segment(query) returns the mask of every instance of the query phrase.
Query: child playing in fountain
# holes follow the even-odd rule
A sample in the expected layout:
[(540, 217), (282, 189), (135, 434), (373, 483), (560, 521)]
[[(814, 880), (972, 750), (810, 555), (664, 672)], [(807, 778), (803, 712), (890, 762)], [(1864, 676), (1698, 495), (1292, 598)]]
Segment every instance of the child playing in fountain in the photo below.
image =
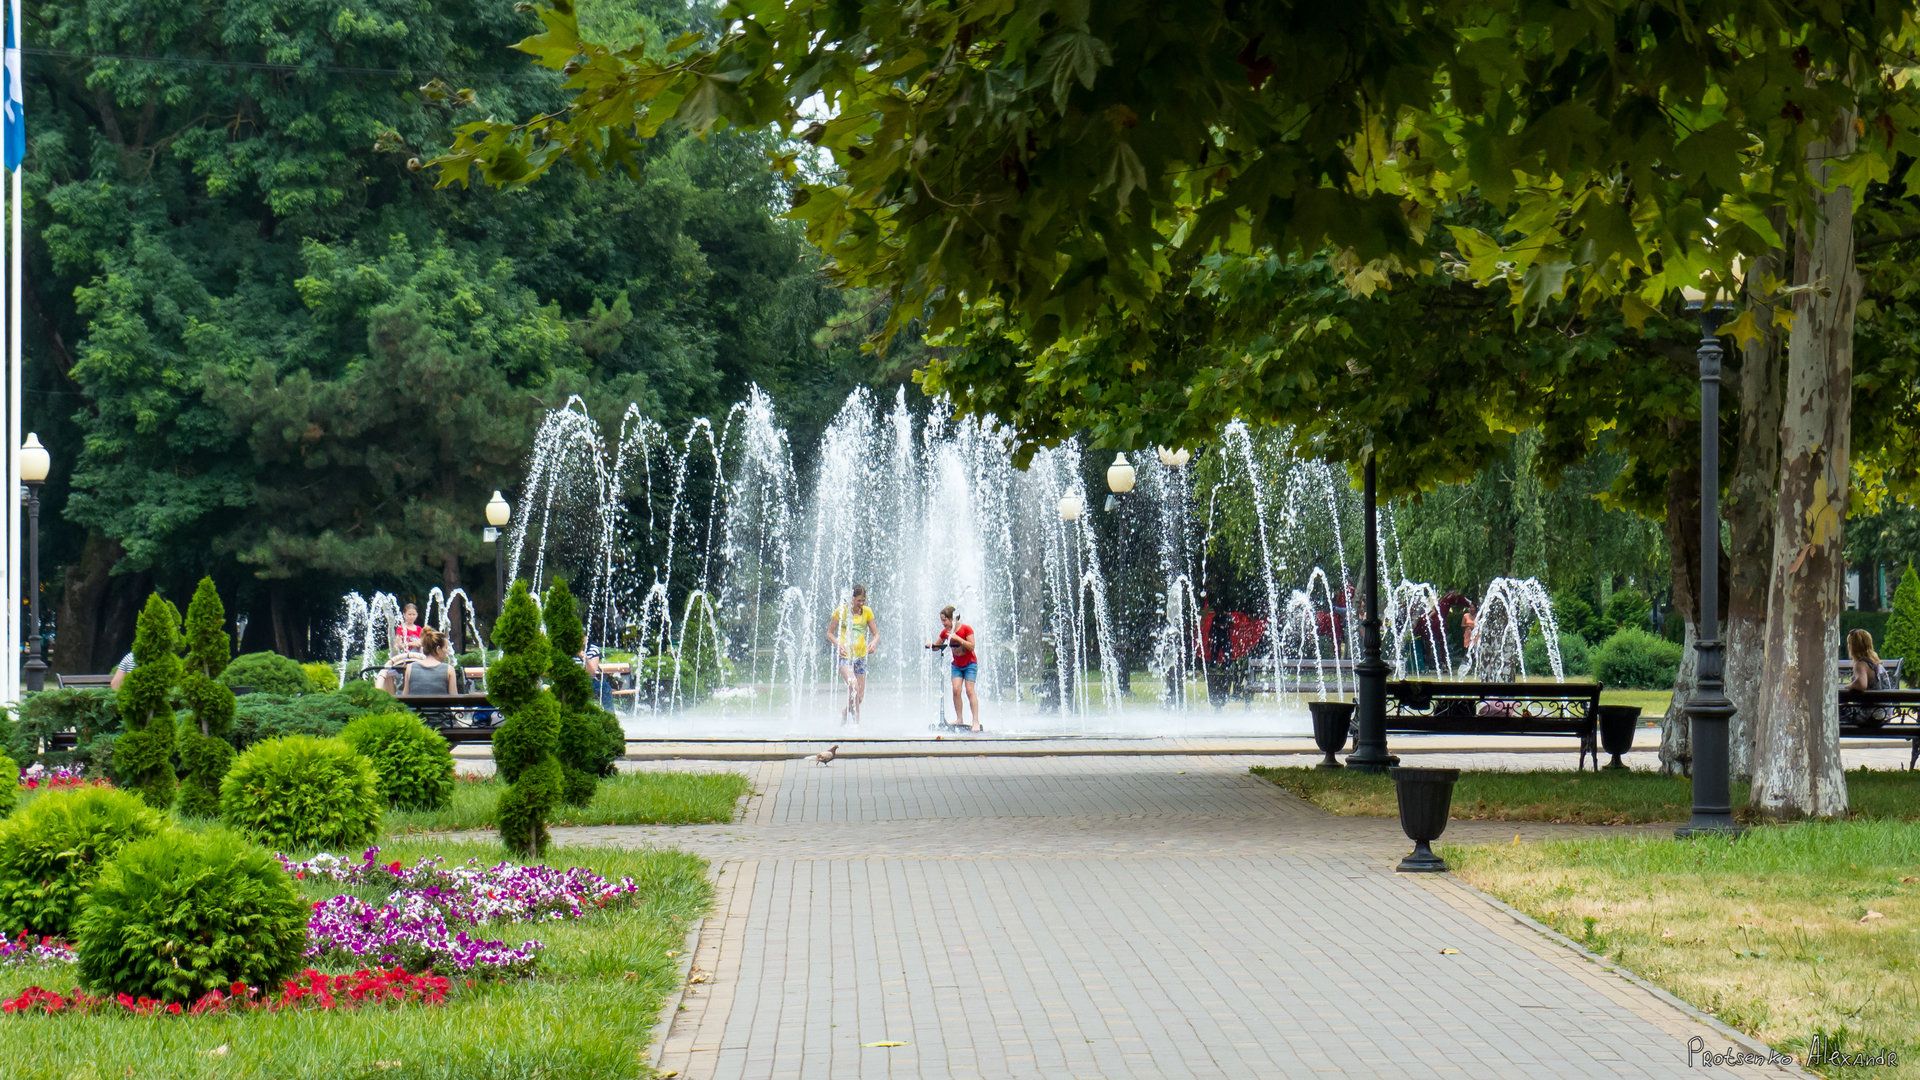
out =
[(977, 687), (977, 661), (975, 631), (969, 624), (957, 623), (956, 608), (950, 604), (940, 611), (941, 630), (927, 648), (951, 648), (950, 670), (955, 726), (959, 725), (965, 714), (962, 709), (963, 690), (972, 715), (971, 732), (977, 734), (983, 731)]
[(827, 629), (827, 641), (836, 648), (837, 670), (847, 686), (848, 697), (840, 718), (843, 724), (849, 721), (858, 726), (866, 685), (867, 661), (877, 647), (878, 633), (873, 609), (866, 605), (866, 591), (863, 585), (855, 584), (851, 590), (849, 603), (836, 608), (831, 615)]

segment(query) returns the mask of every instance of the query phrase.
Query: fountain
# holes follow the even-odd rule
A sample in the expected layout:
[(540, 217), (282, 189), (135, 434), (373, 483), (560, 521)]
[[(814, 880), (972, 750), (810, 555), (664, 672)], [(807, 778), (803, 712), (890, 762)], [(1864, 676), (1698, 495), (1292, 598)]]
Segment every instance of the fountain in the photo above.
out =
[[(948, 603), (977, 631), (986, 726), (996, 734), (1305, 734), (1307, 696), (1351, 695), (1357, 646), (1358, 500), (1343, 470), (1294, 453), (1284, 433), (1235, 423), (1203, 454), (1127, 452), (1137, 471), (1134, 491), (1096, 512), (1102, 492), (1086, 481), (1095, 456), (1076, 442), (1033, 450), (1023, 468), (1017, 438), (997, 422), (956, 417), (943, 401), (911, 407), (904, 389), (889, 402), (856, 390), (816, 441), (797, 451), (769, 398), (757, 388), (722, 417), (671, 431), (630, 405), (615, 429), (604, 429), (577, 397), (545, 417), (535, 440), (506, 552), (510, 575), (542, 585), (562, 574), (583, 601), (589, 641), (634, 655), (639, 684), (623, 723), (637, 737), (782, 737), (837, 734), (839, 685), (824, 625), (855, 583), (866, 584), (878, 621), (862, 736), (924, 736), (948, 688), (941, 656), (920, 648)], [(1384, 639), (1396, 670), (1501, 676), (1519, 668), (1527, 628), (1540, 625), (1559, 671), (1551, 612), (1539, 583), (1498, 579), (1482, 605), (1480, 641), (1457, 662), (1442, 631), (1441, 600), (1433, 586), (1408, 578), (1390, 512), (1384, 508), (1380, 544)], [(366, 664), (383, 638), (392, 597), (346, 598), (341, 632), (343, 676), (355, 642)], [(1225, 707), (1201, 694), (1225, 665), (1291, 692)], [(1230, 612), (1237, 637), (1225, 652), (1203, 647), (1204, 627)], [(434, 607), (444, 621), (459, 592)], [(1143, 694), (1128, 676), (1147, 676), (1152, 690)]]

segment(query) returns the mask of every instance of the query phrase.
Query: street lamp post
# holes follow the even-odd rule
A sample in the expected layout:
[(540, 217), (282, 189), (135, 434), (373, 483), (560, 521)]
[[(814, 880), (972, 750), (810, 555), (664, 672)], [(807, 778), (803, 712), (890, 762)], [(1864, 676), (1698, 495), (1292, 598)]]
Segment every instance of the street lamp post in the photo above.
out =
[(29, 634), (31, 646), (24, 668), (26, 689), (32, 693), (43, 689), (46, 669), (41, 631), (40, 590), (38, 556), (39, 524), (39, 489), (50, 473), (50, 455), (34, 433), (29, 433), (20, 449), (20, 472), (24, 487), (24, 501), (28, 511), (28, 543), (29, 565), (28, 589), (30, 598)]
[(483, 533), (483, 540), (494, 544), (496, 556), (496, 620), (504, 609), (506, 589), (505, 580), (503, 530), (511, 521), (511, 508), (500, 491), (496, 489), (486, 507), (486, 518), (489, 524)]
[(1355, 750), (1347, 759), (1347, 766), (1366, 772), (1383, 772), (1399, 760), (1388, 754), (1385, 733), (1385, 681), (1388, 668), (1382, 655), (1378, 578), (1379, 578), (1375, 454), (1369, 448), (1363, 472), (1363, 504), (1365, 549), (1362, 596), (1365, 609), (1361, 624), (1361, 656), (1355, 667), (1358, 729)]
[(1724, 644), (1718, 637), (1718, 589), (1720, 522), (1718, 500), (1719, 474), (1719, 396), (1723, 351), (1717, 329), (1729, 304), (1719, 300), (1717, 287), (1683, 289), (1688, 308), (1699, 313), (1702, 336), (1697, 350), (1701, 405), (1700, 442), (1700, 575), (1696, 591), (1700, 605), (1697, 623), (1697, 676), (1693, 693), (1687, 704), (1692, 760), (1692, 814), (1689, 823), (1675, 831), (1678, 836), (1739, 834), (1731, 812), (1729, 722), (1736, 709), (1724, 693)]

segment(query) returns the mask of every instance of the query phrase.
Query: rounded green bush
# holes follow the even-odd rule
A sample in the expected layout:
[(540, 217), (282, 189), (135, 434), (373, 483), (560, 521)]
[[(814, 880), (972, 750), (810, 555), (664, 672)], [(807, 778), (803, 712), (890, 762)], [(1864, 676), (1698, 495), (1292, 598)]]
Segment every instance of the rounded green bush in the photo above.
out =
[(14, 760), (0, 752), (0, 817), (4, 817), (11, 812), (18, 800), (20, 770)]
[(373, 713), (350, 722), (341, 733), (340, 738), (373, 763), (382, 794), (390, 804), (405, 809), (441, 809), (451, 803), (455, 784), (454, 762), (446, 739), (409, 713)]
[(77, 955), (82, 980), (97, 991), (185, 1002), (239, 982), (271, 990), (300, 966), (310, 908), (283, 867), (266, 851), (223, 829), (197, 834), (174, 832), (126, 845), (103, 868), (78, 921)]
[(310, 693), (311, 685), (299, 662), (269, 651), (245, 654), (234, 659), (220, 675), (219, 681), (230, 688), (246, 687), (257, 693), (296, 695)]
[(1681, 645), (1663, 639), (1646, 631), (1629, 627), (1618, 631), (1592, 651), (1593, 674), (1604, 686), (1637, 689), (1664, 689), (1673, 687), (1683, 652)]
[(340, 678), (338, 666), (323, 662), (309, 662), (300, 665), (306, 679), (309, 693), (330, 693), (340, 689)]
[(291, 736), (261, 742), (240, 756), (226, 774), (221, 786), (221, 816), (227, 823), (253, 839), (288, 851), (354, 848), (371, 842), (376, 836), (385, 804), (373, 765), (339, 738)]
[[(1559, 641), (1563, 675), (1567, 677), (1588, 676), (1592, 671), (1590, 648), (1585, 639), (1573, 633), (1560, 632)], [(1536, 629), (1528, 638), (1523, 650), (1524, 665), (1530, 677), (1547, 675), (1551, 670), (1544, 637)]]
[(347, 703), (365, 712), (392, 712), (409, 711), (393, 695), (382, 689), (371, 680), (351, 680), (328, 696)]
[(0, 932), (15, 934), (23, 932), (67, 938), (83, 897), (104, 865), (123, 845), (161, 833), (167, 821), (134, 793), (110, 788), (85, 787), (47, 791), (18, 813), (0, 822)]

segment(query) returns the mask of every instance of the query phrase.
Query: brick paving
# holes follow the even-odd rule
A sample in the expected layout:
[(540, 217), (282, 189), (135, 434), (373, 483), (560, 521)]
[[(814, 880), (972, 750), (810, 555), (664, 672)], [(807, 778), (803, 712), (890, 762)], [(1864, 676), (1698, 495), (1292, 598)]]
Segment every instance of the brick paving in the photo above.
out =
[[(891, 1077), (1686, 1076), (1689, 1036), (1726, 1050), (1730, 1034), (1553, 940), (1445, 877), (1394, 875), (1391, 866), (1408, 845), (1392, 821), (1333, 817), (1246, 773), (1249, 757), (1087, 755), (1070, 757), (919, 757), (731, 764), (752, 776), (755, 790), (740, 821), (722, 826), (556, 828), (561, 844), (671, 845), (701, 852), (716, 864), (716, 910), (699, 931), (693, 964), (699, 971), (656, 1048), (659, 1068), (687, 1077)], [(1575, 827), (1453, 822), (1449, 841), (1578, 831)]]

